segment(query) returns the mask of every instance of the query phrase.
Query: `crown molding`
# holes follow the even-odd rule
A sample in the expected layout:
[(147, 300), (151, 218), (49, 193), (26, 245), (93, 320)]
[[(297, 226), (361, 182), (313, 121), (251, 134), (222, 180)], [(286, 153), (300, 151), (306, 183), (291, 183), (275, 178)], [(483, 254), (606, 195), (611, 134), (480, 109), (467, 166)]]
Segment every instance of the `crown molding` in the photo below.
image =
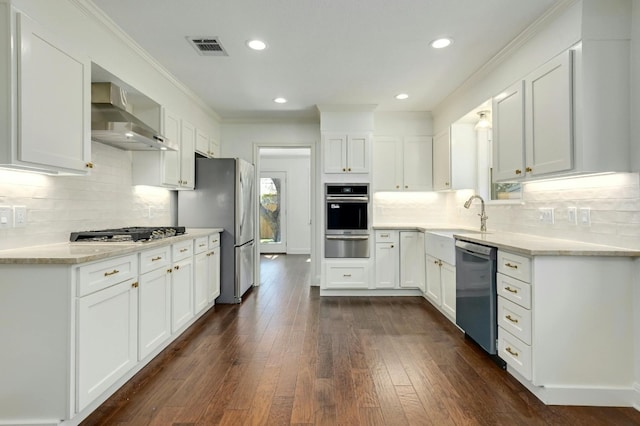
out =
[(220, 115), (208, 105), (194, 92), (178, 79), (159, 62), (134, 40), (91, 0), (67, 0), (73, 5), (91, 19), (100, 25), (118, 38), (160, 73), (165, 78), (195, 103), (213, 116), (217, 121), (222, 121)]

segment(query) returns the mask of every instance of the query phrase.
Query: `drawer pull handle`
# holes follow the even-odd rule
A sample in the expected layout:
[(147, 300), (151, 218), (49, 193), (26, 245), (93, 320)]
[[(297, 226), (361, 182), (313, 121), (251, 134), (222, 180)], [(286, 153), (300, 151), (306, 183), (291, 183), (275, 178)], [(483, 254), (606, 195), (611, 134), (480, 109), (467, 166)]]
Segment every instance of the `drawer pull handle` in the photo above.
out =
[(513, 351), (510, 347), (508, 347), (504, 350), (513, 356), (516, 357), (520, 356), (519, 355), (518, 353)]
[(213, 243), (217, 243), (218, 241), (218, 239), (210, 241)]
[(181, 253), (188, 251), (188, 248), (183, 248), (185, 249), (181, 249), (180, 252)]
[(205, 244), (199, 244), (199, 247), (204, 247), (207, 245)]
[(518, 266), (510, 263), (508, 262), (504, 265), (507, 267), (514, 269), (518, 269)]
[(157, 256), (157, 257), (151, 259), (152, 263), (153, 262), (163, 259), (162, 258), (161, 256)]
[(504, 288), (506, 289), (505, 290), (515, 294), (519, 293), (517, 289), (512, 289), (512, 288), (508, 286)]
[(510, 316), (512, 315), (507, 315), (505, 318), (510, 321), (516, 324), (519, 322), (518, 319), (516, 319), (512, 317)]
[(119, 271), (115, 269), (113, 271), (109, 272), (105, 272), (104, 275), (106, 277), (113, 275), (114, 275), (120, 272), (121, 271)]
[(387, 233), (379, 235), (383, 238), (388, 238), (389, 236), (389, 234)]
[(351, 277), (351, 274), (343, 274), (343, 277)]

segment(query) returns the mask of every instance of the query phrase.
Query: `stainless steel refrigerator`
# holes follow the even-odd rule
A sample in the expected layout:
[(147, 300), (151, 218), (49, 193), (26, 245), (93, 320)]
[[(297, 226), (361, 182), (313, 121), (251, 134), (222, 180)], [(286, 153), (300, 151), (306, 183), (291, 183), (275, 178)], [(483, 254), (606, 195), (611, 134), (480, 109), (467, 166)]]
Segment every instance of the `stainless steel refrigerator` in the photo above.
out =
[(197, 158), (195, 165), (195, 191), (178, 191), (178, 225), (197, 228), (210, 228), (219, 227), (224, 229), (221, 235), (221, 293), (215, 303), (240, 303), (242, 296), (254, 283), (254, 221), (255, 217), (254, 166), (246, 161), (232, 158), (217, 159)]

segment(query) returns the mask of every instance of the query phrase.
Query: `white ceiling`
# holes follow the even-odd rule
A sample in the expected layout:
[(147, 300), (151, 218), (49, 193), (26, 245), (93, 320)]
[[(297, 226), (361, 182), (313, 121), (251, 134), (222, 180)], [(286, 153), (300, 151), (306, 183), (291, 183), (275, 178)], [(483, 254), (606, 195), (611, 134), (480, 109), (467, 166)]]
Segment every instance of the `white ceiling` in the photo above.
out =
[[(377, 104), (377, 111), (428, 111), (432, 109), (550, 7), (564, 0), (202, 0), (93, 0), (107, 15), (182, 82), (195, 92), (223, 118), (295, 118), (316, 116), (315, 104)], [(188, 36), (216, 36), (228, 53), (228, 57), (200, 56), (187, 41)], [(430, 48), (429, 42), (442, 36), (452, 37), (454, 42), (449, 48), (438, 50)], [(251, 38), (261, 38), (269, 47), (261, 52), (249, 50), (244, 43)], [(282, 106), (271, 101), (280, 95), (290, 101)], [(411, 97), (403, 101), (396, 100), (394, 96), (402, 91)]]

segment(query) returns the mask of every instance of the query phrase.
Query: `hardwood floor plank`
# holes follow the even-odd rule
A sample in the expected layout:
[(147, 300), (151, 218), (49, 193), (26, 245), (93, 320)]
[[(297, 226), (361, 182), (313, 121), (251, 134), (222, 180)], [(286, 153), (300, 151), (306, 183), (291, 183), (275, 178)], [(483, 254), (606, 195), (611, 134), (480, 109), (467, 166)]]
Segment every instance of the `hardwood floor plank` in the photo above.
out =
[(640, 425), (640, 412), (630, 408), (546, 406), (510, 375), (496, 366), (477, 345), (468, 339), (436, 309), (420, 297), (320, 297), (318, 287), (309, 288), (309, 264), (303, 255), (261, 256), (261, 286), (250, 291), (240, 305), (216, 305), (88, 417), (82, 425), (268, 425), (473, 425)]

